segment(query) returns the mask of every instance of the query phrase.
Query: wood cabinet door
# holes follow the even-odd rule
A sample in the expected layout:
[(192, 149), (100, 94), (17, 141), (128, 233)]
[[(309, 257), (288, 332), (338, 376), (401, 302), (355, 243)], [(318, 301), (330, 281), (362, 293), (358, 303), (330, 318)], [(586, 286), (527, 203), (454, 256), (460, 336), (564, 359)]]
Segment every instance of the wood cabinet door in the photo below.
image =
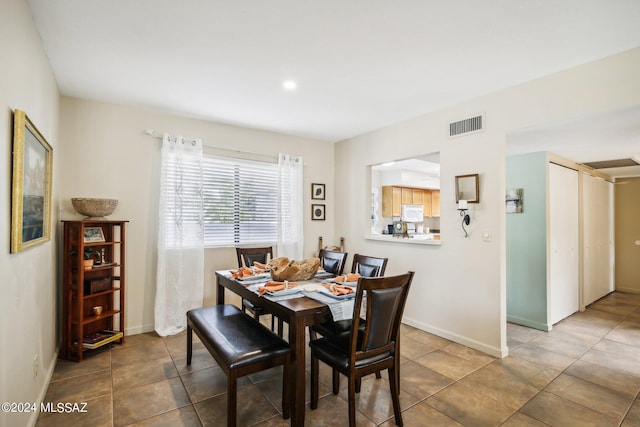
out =
[(423, 190), (423, 216), (426, 217), (431, 217), (432, 215), (432, 191), (430, 190)]
[(431, 216), (434, 217), (440, 217), (440, 190), (432, 190), (430, 191), (431, 197)]
[(402, 203), (403, 189), (400, 187), (392, 187), (393, 191), (393, 203), (392, 216), (396, 216), (397, 217), (401, 216), (401, 207)]
[(401, 187), (387, 186), (382, 186), (382, 217), (392, 217), (401, 215), (402, 193)]
[(412, 204), (417, 205), (423, 205), (423, 198), (424, 190), (420, 189), (412, 189)]
[(412, 204), (413, 202), (413, 189), (405, 187), (401, 187), (401, 204)]

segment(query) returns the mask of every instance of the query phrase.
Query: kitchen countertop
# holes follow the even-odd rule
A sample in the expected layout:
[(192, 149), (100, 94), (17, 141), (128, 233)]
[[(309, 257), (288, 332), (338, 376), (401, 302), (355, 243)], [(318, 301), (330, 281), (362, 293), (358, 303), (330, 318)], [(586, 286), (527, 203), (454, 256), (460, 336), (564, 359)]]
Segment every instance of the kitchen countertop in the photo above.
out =
[[(442, 241), (431, 238), (426, 238), (422, 236), (428, 236), (427, 234), (419, 235), (421, 237), (418, 238), (395, 236), (392, 234), (370, 234), (363, 236), (368, 240), (372, 240), (390, 242), (397, 243), (440, 246)], [(428, 235), (435, 236), (440, 236), (439, 234), (431, 233)]]

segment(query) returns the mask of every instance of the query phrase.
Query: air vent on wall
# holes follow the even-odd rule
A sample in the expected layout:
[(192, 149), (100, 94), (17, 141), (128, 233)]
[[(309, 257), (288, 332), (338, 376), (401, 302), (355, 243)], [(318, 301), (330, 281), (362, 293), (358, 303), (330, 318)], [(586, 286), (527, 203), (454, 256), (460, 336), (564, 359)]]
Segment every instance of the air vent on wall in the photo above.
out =
[(634, 159), (621, 159), (583, 163), (583, 165), (587, 166), (593, 169), (603, 169), (623, 167), (633, 166), (637, 166), (640, 164)]
[(478, 131), (483, 129), (483, 115), (478, 116), (474, 117), (451, 123), (450, 123), (449, 127), (449, 131), (450, 137), (472, 132)]

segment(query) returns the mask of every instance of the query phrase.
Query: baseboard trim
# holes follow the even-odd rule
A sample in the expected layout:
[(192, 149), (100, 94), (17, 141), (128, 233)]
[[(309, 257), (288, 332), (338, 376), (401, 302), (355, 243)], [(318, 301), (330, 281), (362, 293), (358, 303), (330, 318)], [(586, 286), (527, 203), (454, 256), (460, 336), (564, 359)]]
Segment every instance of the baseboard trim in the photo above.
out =
[(494, 347), (462, 335), (456, 334), (415, 320), (410, 318), (403, 318), (403, 323), (417, 328), (424, 331), (458, 343), (498, 358), (503, 358), (508, 356), (508, 349), (506, 346), (503, 348)]
[(507, 320), (508, 322), (540, 330), (547, 332), (551, 331), (552, 327), (546, 323), (542, 323), (528, 319), (523, 318), (507, 314)]

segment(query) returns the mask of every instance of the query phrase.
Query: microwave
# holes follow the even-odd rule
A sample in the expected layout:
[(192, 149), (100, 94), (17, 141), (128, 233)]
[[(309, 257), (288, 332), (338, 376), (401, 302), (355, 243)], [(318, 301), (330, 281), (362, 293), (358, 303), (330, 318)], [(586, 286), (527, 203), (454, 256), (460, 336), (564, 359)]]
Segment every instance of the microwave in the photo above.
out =
[(401, 217), (402, 221), (409, 222), (423, 222), (424, 218), (423, 211), (424, 213), (423, 205), (401, 205)]

